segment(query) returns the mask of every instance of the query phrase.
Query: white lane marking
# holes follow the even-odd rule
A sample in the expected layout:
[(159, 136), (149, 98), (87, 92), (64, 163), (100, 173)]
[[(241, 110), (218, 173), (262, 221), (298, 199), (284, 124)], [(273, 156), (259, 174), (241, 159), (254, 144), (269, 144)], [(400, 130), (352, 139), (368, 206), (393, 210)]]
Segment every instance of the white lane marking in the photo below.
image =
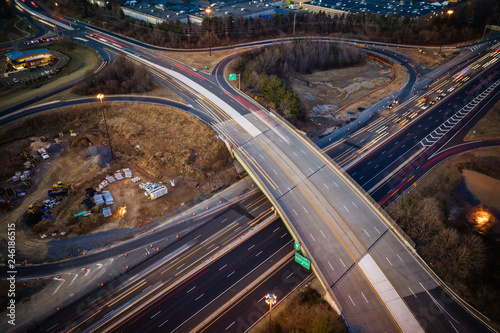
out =
[(366, 302), (368, 303), (368, 301), (363, 292), (361, 292), (362, 295)]
[(280, 195), (284, 195), (283, 194), (279, 188), (278, 189), (279, 193), (280, 191)]
[(328, 190), (329, 188), (326, 184), (323, 184)]
[(194, 300), (196, 301), (202, 297), (203, 296), (205, 295), (203, 294), (199, 296)]
[(296, 156), (299, 156), (294, 152), (292, 153)]
[(303, 206), (303, 210), (304, 209), (306, 213), (308, 213), (307, 209)]
[(259, 154), (262, 159), (264, 159), (263, 155), (261, 154)]
[(52, 329), (58, 325), (60, 324), (58, 323), (54, 325), (48, 329), (47, 330), (47, 331), (51, 331)]
[(98, 268), (96, 269), (100, 269), (103, 265), (99, 263), (97, 263)]
[(328, 263), (331, 269), (334, 270), (334, 269), (330, 262), (328, 260)]
[(229, 277), (235, 273), (235, 271), (234, 271), (230, 273), (227, 277)]
[(201, 237), (201, 234), (199, 235), (198, 236), (194, 238), (194, 240), (199, 239), (197, 238)]
[(148, 289), (152, 287), (152, 285), (151, 285), (147, 287), (141, 292), (143, 293), (147, 291)]
[(373, 168), (375, 169), (379, 167), (379, 164), (378, 164)]
[(70, 285), (73, 283), (78, 276), (78, 274), (75, 274), (75, 276), (71, 282)]
[(228, 265), (227, 264), (223, 265), (223, 266), (219, 268), (219, 271), (223, 269)]
[[(437, 301), (421, 283), (419, 281), (419, 283), (426, 292), (430, 298), (431, 298), (434, 303), (440, 310), (443, 314), (446, 314), (457, 323), (459, 324), (459, 322), (449, 313), (443, 308), (441, 304), (437, 302)], [(457, 333), (459, 332), (451, 322), (449, 319), (448, 321)]]
[(398, 255), (400, 254), (396, 254), (401, 261), (404, 262), (404, 260)]
[(295, 216), (298, 216), (298, 213), (293, 209), (292, 208), (293, 212), (297, 215)]
[[(85, 277), (90, 273), (91, 269), (89, 269), (85, 272), (87, 273), (83, 276)], [(149, 253), (149, 252), (148, 251), (148, 253)]]
[(290, 187), (288, 187), (289, 192), (292, 193), (292, 189), (291, 191)]
[(64, 283), (65, 281), (65, 279), (54, 278), (54, 280), (62, 281), (62, 282), (56, 289), (53, 293), (52, 295), (54, 295)]
[(208, 247), (207, 246), (207, 250), (216, 245), (214, 243), (212, 244)]
[(315, 240), (315, 239), (311, 233), (310, 234), (310, 235), (313, 240), (314, 242)]
[(273, 233), (279, 230), (281, 228), (279, 227), (274, 230), (273, 229)]
[(348, 211), (346, 212), (350, 212), (346, 206), (344, 204), (343, 207)]
[(167, 320), (158, 326), (159, 327), (163, 326), (163, 325), (169, 321), (169, 319), (167, 319)]
[(310, 173), (314, 173), (314, 172), (309, 166), (309, 170), (312, 172)]
[(417, 297), (410, 287), (408, 287), (411, 292), (416, 299)]
[(360, 208), (353, 202), (355, 201), (352, 201), (353, 205), (357, 208)]
[(364, 229), (363, 230), (366, 234), (369, 238), (370, 237), (369, 233)]
[(251, 250), (254, 246), (255, 248), (255, 244), (251, 246), (246, 250)]
[(259, 252), (254, 256), (256, 257), (260, 255), (263, 251), (261, 251)]
[(348, 295), (353, 305), (356, 306), (353, 300), (350, 295)]
[(96, 302), (102, 298), (100, 297), (96, 299), (89, 304), (92, 304)]
[(380, 232), (374, 225), (374, 229), (378, 232), (379, 235), (380, 233)]
[(339, 187), (335, 181), (332, 181), (335, 186), (338, 187)]
[(238, 231), (241, 227), (241, 226), (235, 229), (234, 228), (234, 232)]
[(152, 319), (156, 316), (161, 313), (161, 310), (159, 311), (155, 314), (152, 316), (151, 315), (151, 319)]
[(289, 274), (285, 279), (286, 279), (290, 278), (293, 274), (293, 272)]
[(339, 259), (343, 265), (345, 268), (346, 266), (340, 257)]
[(320, 231), (324, 238), (326, 238), (326, 237), (322, 230), (320, 230)]
[(277, 175), (278, 174), (277, 171), (273, 168), (274, 173)]
[(230, 325), (226, 327), (226, 331), (227, 330), (235, 324), (235, 321), (233, 321)]
[(195, 286), (193, 287), (186, 292), (188, 293), (192, 291), (197, 287)]
[(112, 310), (112, 311), (105, 315), (104, 318), (105, 318), (113, 313), (115, 310)]
[(305, 151), (301, 149), (301, 151), (303, 154), (307, 154), (304, 152)]
[(177, 270), (184, 266), (186, 264), (184, 263), (180, 265), (175, 269)]
[(282, 238), (286, 236), (287, 234), (288, 233), (284, 233), (280, 238)]
[(225, 222), (228, 218), (226, 218), (222, 220), (221, 223)]
[(389, 259), (386, 257), (386, 259), (391, 266), (393, 266)]

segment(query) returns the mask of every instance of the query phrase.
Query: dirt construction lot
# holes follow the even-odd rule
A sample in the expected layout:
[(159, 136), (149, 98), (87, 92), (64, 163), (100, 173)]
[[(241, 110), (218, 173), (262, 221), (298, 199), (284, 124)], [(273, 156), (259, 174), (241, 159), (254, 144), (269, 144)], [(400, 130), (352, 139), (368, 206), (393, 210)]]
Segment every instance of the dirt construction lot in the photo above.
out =
[[(3, 193), (1, 200), (15, 192), (19, 194), (26, 190), (26, 196), (14, 200), (2, 208), (11, 210), (1, 213), (2, 239), (6, 238), (7, 222), (16, 222), (16, 242), (20, 258), (29, 258), (30, 262), (46, 260), (47, 244), (51, 239), (66, 238), (101, 231), (142, 226), (187, 204), (237, 180), (237, 176), (230, 153), (211, 128), (195, 117), (174, 109), (155, 105), (116, 103), (104, 104), (103, 108), (98, 104), (60, 109), (29, 117), (0, 129), (1, 188), (12, 188), (14, 192)], [(86, 188), (96, 188), (106, 178), (125, 168), (129, 168), (133, 176), (142, 178), (137, 184), (126, 178), (109, 184), (104, 190), (109, 190), (113, 198), (110, 217), (104, 217), (101, 204), (88, 210), (89, 216), (73, 216), (88, 209), (81, 203), (86, 197)], [(34, 203), (43, 204), (49, 192), (58, 181), (73, 185), (67, 197), (63, 195), (55, 198), (61, 202), (58, 206), (38, 210), (39, 220), (34, 218), (35, 214), (27, 214), (28, 206)], [(32, 169), (32, 178), (27, 181), (12, 181), (15, 171), (24, 171), (25, 158), (18, 153), (25, 152), (39, 159), (37, 151), (43, 147), (51, 157), (40, 161)], [(139, 184), (144, 182), (161, 183), (167, 186), (169, 193), (155, 200), (148, 200)], [(113, 161), (107, 142), (105, 124), (101, 114), (104, 107), (114, 155)], [(122, 217), (117, 214), (126, 204), (127, 213)], [(70, 130), (79, 134), (70, 137)], [(171, 184), (171, 180), (175, 180), (175, 188)], [(55, 139), (61, 140), (60, 144), (55, 143)]]

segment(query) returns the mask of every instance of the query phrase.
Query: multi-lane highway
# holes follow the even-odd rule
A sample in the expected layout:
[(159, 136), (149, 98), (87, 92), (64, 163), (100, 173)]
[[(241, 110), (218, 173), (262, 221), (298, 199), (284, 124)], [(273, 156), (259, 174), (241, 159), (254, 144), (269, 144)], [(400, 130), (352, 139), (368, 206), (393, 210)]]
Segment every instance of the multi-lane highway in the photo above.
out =
[(212, 76), (196, 73), (178, 63), (165, 59), (126, 41), (115, 39), (119, 43), (103, 41), (108, 49), (118, 50), (125, 56), (143, 65), (181, 88), (189, 103), (212, 117), (212, 125), (232, 147), (234, 154), (255, 180), (274, 205), (294, 237), (300, 243), (304, 253), (311, 261), (314, 271), (332, 298), (351, 329), (361, 331), (453, 332), (488, 331), (487, 327), (452, 298), (432, 276), (395, 225), (355, 182), (314, 145), (303, 137), (284, 121), (275, 117), (243, 97), (220, 87)]

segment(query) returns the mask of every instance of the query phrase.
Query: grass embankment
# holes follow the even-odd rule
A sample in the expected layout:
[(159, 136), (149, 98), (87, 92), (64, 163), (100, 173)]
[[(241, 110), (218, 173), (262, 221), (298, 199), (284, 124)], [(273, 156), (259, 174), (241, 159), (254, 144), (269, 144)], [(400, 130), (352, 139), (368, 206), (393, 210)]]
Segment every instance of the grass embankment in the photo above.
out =
[(57, 51), (69, 57), (70, 61), (59, 73), (54, 76), (54, 80), (46, 83), (41, 87), (37, 89), (25, 86), (18, 86), (11, 89), (0, 92), (1, 107), (6, 108), (20, 103), (68, 84), (83, 77), (87, 71), (94, 71), (101, 63), (101, 58), (96, 52), (89, 48), (77, 43), (66, 42), (46, 47), (50, 50)]
[(500, 139), (500, 102), (497, 102), (491, 110), (473, 127), (465, 137), (463, 141), (486, 140), (495, 140)]
[(2, 29), (0, 31), (0, 43), (6, 43), (13, 42), (18, 40), (32, 37), (38, 34), (39, 30), (24, 18), (23, 18), (16, 15), (0, 20), (4, 22)]

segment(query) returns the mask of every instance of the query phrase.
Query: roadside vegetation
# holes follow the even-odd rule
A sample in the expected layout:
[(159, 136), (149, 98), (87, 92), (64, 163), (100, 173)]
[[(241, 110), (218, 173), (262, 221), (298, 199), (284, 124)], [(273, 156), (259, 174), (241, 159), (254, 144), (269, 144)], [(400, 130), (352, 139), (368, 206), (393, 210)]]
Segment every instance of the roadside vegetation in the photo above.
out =
[(289, 88), (291, 78), (294, 73), (302, 74), (311, 73), (316, 70), (325, 70), (358, 64), (364, 62), (364, 53), (357, 49), (346, 46), (341, 46), (329, 43), (306, 40), (289, 43), (285, 43), (275, 47), (245, 53), (237, 59), (234, 67), (237, 72), (242, 73), (243, 89), (253, 95), (258, 95), (263, 98), (262, 102), (266, 107), (274, 110), (289, 120), (305, 120), (305, 111), (301, 104), (299, 96)]
[(353, 13), (330, 16), (323, 12), (315, 13), (304, 11), (286, 14), (274, 14), (269, 17), (259, 17), (245, 18), (229, 16), (225, 19), (218, 17), (204, 18), (201, 27), (190, 23), (184, 24), (174, 18), (165, 23), (154, 25), (141, 21), (136, 21), (124, 16), (118, 4), (112, 1), (108, 2), (106, 8), (91, 5), (87, 0), (61, 0), (57, 2), (61, 5), (56, 8), (53, 1), (42, 0), (48, 8), (69, 16), (85, 21), (114, 32), (120, 33), (147, 43), (165, 47), (188, 48), (205, 48), (287, 36), (333, 36), (394, 43), (421, 45), (436, 45), (462, 42), (481, 37), (486, 24), (496, 24), (500, 15), (500, 9), (496, 0), (479, 0), (469, 1), (452, 8), (456, 11), (448, 19), (448, 15), (429, 16), (416, 18), (393, 15), (386, 16), (372, 13)]
[(148, 92), (154, 90), (158, 85), (150, 73), (146, 69), (141, 66), (137, 66), (121, 57), (112, 62), (111, 64), (98, 73), (94, 73), (91, 71), (87, 71), (85, 78), (74, 87), (73, 92), (80, 95), (96, 95), (100, 93), (107, 94), (131, 94)]
[[(295, 294), (288, 300), (285, 306), (281, 308), (273, 309), (273, 313), (271, 327), (271, 332), (276, 333), (343, 333), (348, 331), (342, 319), (321, 296), (316, 290), (310, 287), (306, 287), (305, 289)], [(264, 318), (252, 332), (261, 333), (269, 332), (268, 318)]]
[[(500, 246), (494, 236), (486, 231), (496, 222), (491, 210), (481, 205), (472, 205), (467, 203), (456, 189), (463, 180), (462, 170), (473, 170), (500, 180), (500, 167), (499, 148), (486, 148), (454, 157), (442, 163), (420, 181), (413, 192), (405, 194), (394, 204), (387, 209), (390, 214), (410, 237), (415, 241), (417, 250), (433, 270), (464, 299), (493, 320), (497, 328), (500, 321), (500, 289), (498, 283), (500, 279)], [(480, 221), (484, 213), (489, 217), (488, 225), (484, 225), (485, 221)]]

